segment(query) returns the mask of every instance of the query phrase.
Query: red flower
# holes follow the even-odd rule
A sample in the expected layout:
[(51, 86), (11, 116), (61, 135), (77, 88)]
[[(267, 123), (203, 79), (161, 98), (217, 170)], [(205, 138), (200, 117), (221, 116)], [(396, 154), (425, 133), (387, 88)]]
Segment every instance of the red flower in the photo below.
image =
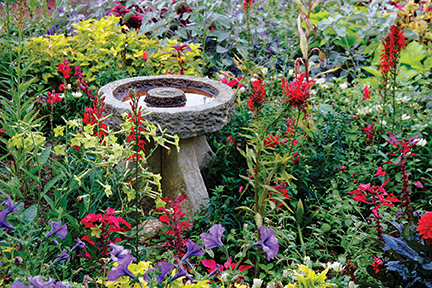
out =
[(264, 140), (264, 144), (265, 146), (274, 148), (276, 147), (274, 146), (279, 144), (279, 137), (277, 136), (271, 136), (273, 135), (270, 136)]
[(280, 84), (281, 88), (283, 89), (282, 92), (288, 99), (294, 108), (299, 107), (303, 107), (307, 105), (309, 100), (309, 90), (315, 82), (311, 81), (305, 82), (306, 73), (303, 73), (299, 76), (295, 77), (296, 81), (288, 83), (283, 77), (282, 80), (282, 84)]
[(370, 91), (368, 90), (368, 86), (365, 86), (364, 90), (363, 99), (364, 100), (372, 98), (369, 96), (370, 95), (372, 91)]
[(381, 166), (380, 166), (377, 171), (375, 175), (376, 176), (384, 176), (386, 175), (386, 171), (383, 171)]
[(371, 122), (373, 123), (366, 127), (364, 127), (362, 128), (362, 132), (366, 134), (366, 138), (369, 139), (373, 140), (374, 138), (375, 131), (373, 129), (374, 122)]
[(146, 52), (144, 52), (142, 56), (142, 58), (145, 60), (143, 61), (147, 61), (148, 57), (148, 53)]
[(237, 85), (237, 86), (236, 90), (237, 89), (241, 88), (243, 85), (240, 85), (239, 87), (238, 83), (242, 80), (242, 77), (238, 77), (240, 78), (233, 79), (229, 81), (225, 78), (221, 78), (220, 80), (221, 82), (226, 84), (231, 87), (233, 87)]
[(381, 71), (381, 72), (386, 79), (388, 74), (391, 70), (395, 70), (398, 61), (400, 56), (400, 51), (406, 47), (405, 41), (405, 37), (404, 37), (402, 28), (400, 26), (392, 25), (390, 29), (390, 32), (387, 37), (385, 37), (383, 42), (384, 48), (380, 58), (381, 62), (381, 66), (377, 69)]
[(244, 0), (243, 4), (243, 8), (246, 10), (247, 10), (252, 6), (253, 2), (253, 0)]
[(252, 83), (253, 89), (253, 95), (250, 95), (249, 100), (247, 103), (247, 107), (250, 107), (251, 111), (254, 112), (254, 109), (257, 108), (259, 109), (264, 101), (265, 101), (265, 92), (266, 92), (265, 88), (266, 84), (263, 84), (264, 79), (260, 79), (262, 80), (256, 80)]
[(342, 166), (338, 169), (342, 172), (346, 172), (346, 166), (345, 165), (340, 165)]
[(60, 73), (64, 73), (63, 74), (64, 79), (68, 79), (70, 77), (69, 73), (71, 72), (71, 69), (69, 65), (69, 62), (64, 59), (63, 58), (63, 63), (59, 63), (59, 67), (57, 69)]
[(375, 256), (373, 256), (374, 260), (374, 263), (372, 265), (374, 270), (376, 274), (382, 269), (383, 265), (383, 261), (378, 258)]
[(59, 89), (58, 87), (59, 91), (61, 91), (65, 90), (65, 84), (63, 84), (59, 85)]
[(294, 152), (293, 159), (293, 164), (297, 164), (300, 160), (300, 154), (296, 152), (295, 154)]
[(115, 7), (111, 9), (111, 14), (115, 15), (114, 16), (123, 18), (126, 14), (130, 12), (130, 10), (126, 9), (126, 7), (125, 6), (117, 5)]
[(62, 101), (62, 100), (57, 93), (56, 94), (54, 89), (52, 92), (47, 91), (48, 96), (48, 100), (47, 101), (50, 105), (52, 107), (57, 103)]
[(103, 108), (105, 104), (104, 101), (104, 97), (100, 98), (95, 96), (94, 101), (92, 107), (87, 107), (85, 110), (83, 121), (85, 125), (92, 125), (97, 124), (96, 127), (96, 133), (95, 135), (101, 138), (107, 135), (105, 131), (107, 130), (107, 126), (103, 121), (99, 120), (104, 117), (102, 113), (106, 110)]
[(417, 230), (422, 239), (425, 239), (429, 245), (432, 239), (432, 212), (428, 212), (424, 214), (423, 214), (420, 219), (418, 223)]

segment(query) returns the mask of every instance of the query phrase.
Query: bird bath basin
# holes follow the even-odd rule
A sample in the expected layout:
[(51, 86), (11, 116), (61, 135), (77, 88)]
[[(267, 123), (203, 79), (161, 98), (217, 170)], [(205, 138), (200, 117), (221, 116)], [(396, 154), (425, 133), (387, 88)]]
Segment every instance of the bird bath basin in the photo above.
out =
[[(123, 122), (121, 115), (131, 109), (128, 97), (129, 89), (134, 89), (140, 97), (139, 105), (147, 109), (146, 112), (154, 112), (144, 117), (152, 124), (158, 124), (170, 134), (178, 134), (180, 150), (172, 149), (168, 152), (166, 149), (158, 148), (149, 160), (148, 165), (153, 172), (161, 174), (163, 195), (172, 199), (186, 193), (188, 201), (184, 204), (184, 211), (187, 216), (192, 216), (200, 210), (201, 204), (207, 205), (204, 199), (209, 197), (200, 170), (207, 167), (211, 160), (213, 154), (205, 138), (205, 134), (215, 132), (221, 129), (230, 122), (234, 112), (234, 93), (230, 87), (220, 82), (200, 77), (169, 75), (153, 76), (133, 77), (112, 82), (104, 86), (98, 91), (105, 96), (105, 112), (113, 115), (106, 120), (111, 129), (117, 130)], [(148, 148), (146, 152), (152, 148), (150, 143)]]

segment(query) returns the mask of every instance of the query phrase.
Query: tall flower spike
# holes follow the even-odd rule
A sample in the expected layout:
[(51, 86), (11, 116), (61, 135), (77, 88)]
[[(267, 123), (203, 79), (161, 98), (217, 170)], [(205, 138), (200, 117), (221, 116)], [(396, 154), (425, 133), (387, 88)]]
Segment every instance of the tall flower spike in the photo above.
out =
[(203, 244), (206, 249), (210, 250), (218, 246), (218, 247), (222, 248), (223, 244), (221, 240), (225, 229), (221, 224), (217, 224), (213, 226), (209, 229), (209, 233), (204, 233), (200, 234), (201, 239), (203, 240)]

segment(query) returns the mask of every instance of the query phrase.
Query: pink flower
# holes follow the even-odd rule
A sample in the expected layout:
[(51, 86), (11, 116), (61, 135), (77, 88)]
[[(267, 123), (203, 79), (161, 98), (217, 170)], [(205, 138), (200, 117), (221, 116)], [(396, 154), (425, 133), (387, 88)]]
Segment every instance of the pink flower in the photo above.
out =
[(142, 58), (145, 60), (143, 61), (147, 61), (148, 57), (148, 53), (146, 52), (144, 52), (142, 56)]
[(420, 219), (418, 223), (417, 230), (422, 239), (424, 239), (428, 242), (426, 243), (430, 243), (432, 238), (432, 212), (428, 212), (424, 214), (423, 214)]
[(364, 90), (363, 99), (364, 100), (372, 98), (369, 96), (370, 95), (372, 91), (370, 91), (368, 90), (368, 86), (365, 86)]
[(386, 171), (384, 171), (383, 172), (382, 167), (379, 167), (375, 175), (376, 176), (385, 176), (386, 175)]

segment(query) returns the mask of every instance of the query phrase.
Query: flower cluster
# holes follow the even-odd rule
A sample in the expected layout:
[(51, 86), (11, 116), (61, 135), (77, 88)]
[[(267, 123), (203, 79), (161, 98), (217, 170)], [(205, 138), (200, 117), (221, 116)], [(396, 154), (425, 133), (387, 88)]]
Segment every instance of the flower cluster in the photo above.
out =
[[(359, 202), (365, 203), (373, 206), (372, 211), (375, 221), (379, 239), (383, 241), (382, 236), (383, 229), (380, 223), (381, 218), (379, 214), (379, 208), (382, 206), (394, 207), (394, 202), (401, 202), (400, 200), (396, 199), (394, 195), (387, 193), (383, 186), (387, 184), (389, 179), (387, 179), (379, 186), (368, 184), (364, 184), (360, 183), (359, 188), (347, 193), (349, 194), (353, 194), (353, 199)], [(377, 171), (376, 175), (381, 176), (385, 176), (385, 171), (380, 167)]]
[(13, 288), (71, 288), (71, 284), (67, 285), (66, 285), (59, 281), (57, 283), (54, 278), (49, 278), (48, 281), (44, 281), (42, 276), (38, 275), (39, 276), (29, 277), (27, 278), (28, 282), (32, 283), (30, 285), (26, 285), (19, 281), (15, 281), (8, 287)]
[(89, 125), (95, 125), (96, 131), (95, 135), (101, 138), (108, 135), (106, 132), (108, 127), (107, 126), (101, 119), (103, 118), (103, 114), (102, 114), (105, 110), (104, 105), (105, 105), (104, 101), (105, 97), (99, 97), (99, 95), (96, 96), (98, 97), (94, 97), (94, 101), (92, 105), (92, 107), (87, 107), (85, 110), (83, 121), (86, 126)]
[[(102, 256), (102, 257), (106, 257), (109, 253), (109, 244), (114, 243), (121, 241), (121, 237), (116, 237), (115, 239), (111, 239), (111, 233), (120, 232), (124, 232), (131, 228), (131, 226), (126, 220), (121, 217), (114, 216), (116, 213), (114, 209), (108, 208), (104, 214), (89, 214), (84, 218), (80, 222), (84, 224), (84, 228), (91, 229), (92, 233), (90, 234), (101, 240), (96, 242), (97, 241), (92, 240), (90, 235), (85, 235), (80, 239), (92, 245), (98, 249)], [(89, 253), (86, 252), (83, 256), (91, 258), (90, 257)], [(121, 224), (125, 225), (128, 229), (125, 228), (120, 225)]]
[(108, 275), (108, 281), (115, 281), (119, 278), (123, 276), (128, 276), (135, 279), (136, 277), (128, 268), (132, 261), (136, 260), (130, 253), (130, 251), (126, 249), (122, 246), (114, 244), (115, 243), (110, 243), (109, 245), (112, 249), (110, 253), (110, 261), (114, 261), (118, 264), (112, 268)]
[[(274, 196), (282, 196), (283, 198), (283, 200), (288, 200), (292, 197), (290, 196), (292, 195), (288, 194), (288, 185), (286, 181), (283, 181), (282, 185), (275, 182), (275, 185), (271, 186), (278, 192), (273, 191), (269, 191), (270, 199), (272, 202), (276, 203), (276, 199), (274, 199)], [(282, 208), (284, 205), (281, 201), (278, 205), (279, 208)]]
[(87, 95), (88, 99), (92, 99), (94, 101), (96, 100), (94, 96), (92, 94), (92, 90), (90, 90), (88, 86), (85, 78), (82, 74), (80, 67), (78, 65), (76, 66), (75, 67), (75, 73), (74, 75), (78, 85), (83, 92)]
[(365, 86), (363, 94), (363, 100), (369, 99), (371, 98), (370, 95), (372, 92), (373, 91), (368, 90), (368, 86)]
[(306, 81), (306, 73), (302, 73), (298, 76), (295, 76), (296, 81), (288, 83), (283, 77), (281, 86), (283, 95), (288, 99), (293, 108), (303, 108), (308, 105), (310, 95), (309, 91), (312, 86), (315, 82), (313, 81)]
[(159, 221), (167, 224), (170, 228), (164, 232), (168, 235), (172, 235), (174, 238), (171, 243), (167, 242), (164, 244), (168, 246), (166, 247), (171, 247), (179, 257), (183, 257), (185, 251), (184, 246), (187, 240), (183, 239), (184, 230), (192, 225), (184, 219), (185, 213), (181, 211), (182, 207), (179, 204), (186, 199), (186, 195), (182, 195), (173, 200), (172, 200), (167, 197), (161, 199), (168, 204), (169, 208), (162, 207), (158, 207), (157, 210), (163, 211), (166, 213), (159, 217)]
[(59, 102), (63, 101), (62, 100), (59, 96), (58, 93), (55, 92), (55, 90), (51, 91), (53, 92), (48, 91), (47, 93), (48, 97), (47, 100), (47, 104), (48, 102), (51, 108), (56, 104)]
[(428, 244), (430, 244), (432, 239), (432, 212), (428, 212), (424, 214), (423, 214), (418, 222), (418, 226), (417, 226), (416, 230), (419, 231), (419, 234), (423, 240), (424, 238)]
[(252, 84), (253, 90), (253, 94), (249, 96), (249, 100), (247, 103), (247, 107), (250, 107), (250, 110), (253, 112), (259, 111), (262, 105), (265, 100), (265, 95), (266, 91), (265, 88), (266, 84), (263, 84), (264, 79), (260, 79), (262, 80), (255, 80)]
[(390, 32), (387, 37), (385, 37), (383, 42), (384, 48), (380, 58), (381, 64), (378, 70), (380, 70), (384, 77), (384, 78), (388, 78), (388, 73), (390, 72), (394, 73), (397, 64), (399, 60), (401, 50), (405, 48), (406, 46), (402, 28), (400, 26), (392, 25), (390, 28)]
[(58, 64), (60, 66), (56, 70), (63, 74), (64, 79), (67, 80), (70, 76), (71, 69), (69, 65), (69, 62), (64, 59), (62, 60), (64, 61)]
[[(411, 153), (411, 149), (419, 142), (414, 140), (419, 137), (420, 134), (417, 134), (407, 140), (404, 137), (402, 140), (398, 139), (393, 133), (388, 132), (390, 138), (387, 142), (392, 145), (396, 147), (401, 152), (400, 157), (400, 164), (394, 164), (400, 166), (402, 177), (401, 176), (402, 184), (402, 198), (401, 209), (405, 209), (404, 213), (408, 221), (412, 217), (410, 212), (412, 208), (409, 204), (411, 203), (410, 196), (411, 191), (407, 188), (415, 183), (409, 183), (407, 169), (406, 161), (408, 157), (417, 156), (413, 153)], [(389, 162), (393, 165), (394, 163)]]
[(366, 139), (370, 140), (369, 141), (374, 139), (375, 131), (373, 129), (374, 122), (371, 123), (371, 124), (366, 127), (364, 127), (362, 128), (362, 132), (366, 135)]
[(132, 124), (129, 134), (126, 138), (127, 141), (136, 145), (138, 150), (129, 157), (127, 160), (140, 161), (144, 158), (143, 153), (145, 150), (145, 141), (141, 137), (141, 133), (145, 132), (144, 124), (147, 121), (143, 119), (142, 114), (142, 107), (138, 105), (139, 98), (134, 91), (130, 91), (129, 96), (132, 101), (130, 102), (131, 108), (131, 112), (128, 113), (128, 118), (127, 122)]
[[(140, 29), (142, 22), (143, 15), (144, 11), (138, 5), (134, 4), (130, 6), (127, 9), (126, 7), (119, 4), (120, 5), (117, 5), (111, 9), (111, 14), (117, 17), (120, 17), (120, 25), (124, 25), (128, 27), (128, 28), (132, 28), (138, 30)], [(124, 17), (127, 13), (131, 13), (129, 12), (133, 12), (133, 16), (132, 14), (124, 23)]]
[(244, 0), (243, 3), (243, 7), (246, 11), (247, 10), (252, 6), (253, 2), (253, 0)]

